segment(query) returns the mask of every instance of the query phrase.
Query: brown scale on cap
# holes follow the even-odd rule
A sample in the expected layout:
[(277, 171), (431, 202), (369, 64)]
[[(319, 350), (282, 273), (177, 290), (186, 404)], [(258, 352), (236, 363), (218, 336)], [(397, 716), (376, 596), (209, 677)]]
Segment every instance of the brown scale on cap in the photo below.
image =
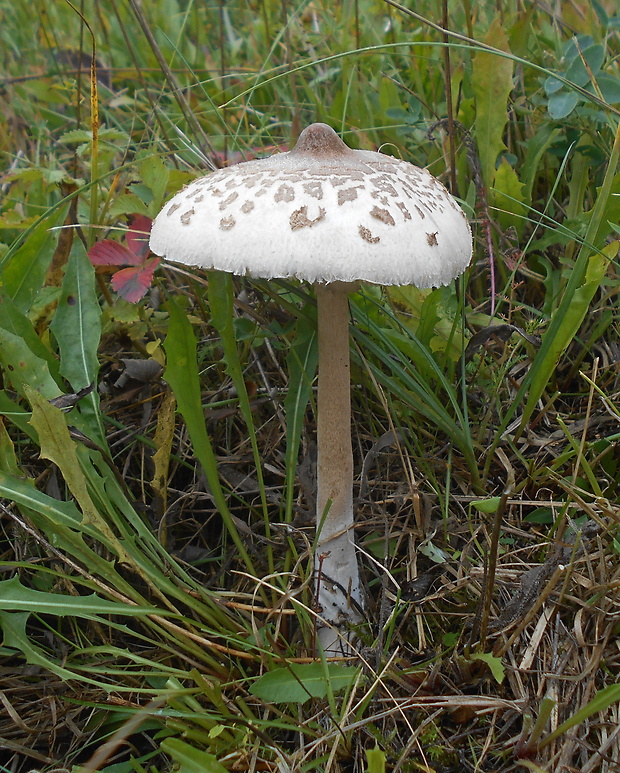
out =
[(154, 251), (172, 260), (266, 278), (292, 276), (310, 281), (332, 282), (361, 280), (381, 284), (401, 283), (427, 287), (445, 284), (468, 263), (471, 252), (471, 235), (462, 211), (441, 184), (426, 171), (400, 159), (373, 151), (350, 149), (327, 124), (314, 124), (302, 132), (294, 150), (220, 169), (186, 186), (164, 210), (166, 216), (156, 219), (151, 237)]

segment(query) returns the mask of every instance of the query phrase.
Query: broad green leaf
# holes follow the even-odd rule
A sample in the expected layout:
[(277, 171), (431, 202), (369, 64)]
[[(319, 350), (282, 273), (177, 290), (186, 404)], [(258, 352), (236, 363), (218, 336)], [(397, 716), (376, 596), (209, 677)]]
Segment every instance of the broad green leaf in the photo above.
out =
[(227, 768), (220, 764), (215, 756), (209, 753), (196, 748), (177, 738), (168, 738), (161, 742), (161, 750), (170, 756), (178, 766), (177, 770), (181, 773), (228, 773)]
[(24, 242), (2, 262), (2, 277), (5, 290), (21, 311), (27, 312), (37, 294), (42, 287), (58, 241), (58, 232), (51, 229), (65, 219), (67, 207), (63, 206), (56, 210), (52, 217), (46, 218), (24, 235)]
[(221, 517), (249, 571), (254, 574), (252, 562), (243, 544), (229, 510), (219, 477), (217, 461), (205, 425), (197, 360), (195, 336), (187, 315), (171, 299), (167, 305), (170, 317), (168, 331), (164, 344), (167, 362), (164, 377), (172, 389), (177, 401), (178, 410), (183, 417), (197, 458), (202, 466)]
[[(506, 147), (503, 140), (504, 131), (508, 120), (508, 99), (513, 87), (513, 61), (482, 50), (477, 52), (473, 60), (473, 69), (472, 84), (475, 97), (476, 115), (474, 129), (484, 182), (488, 189), (493, 185), (497, 158)], [(489, 29), (484, 42), (504, 51), (509, 51), (508, 41), (499, 17), (496, 17)]]
[(30, 413), (26, 411), (20, 406), (15, 403), (4, 390), (0, 390), (0, 415), (5, 416), (18, 427), (27, 435), (33, 438), (35, 434), (28, 422), (30, 418)]
[(594, 44), (576, 53), (575, 57), (565, 72), (565, 78), (570, 81), (582, 87), (586, 85), (591, 79), (591, 73), (596, 78), (605, 58), (605, 47), (601, 44)]
[(46, 359), (42, 359), (33, 353), (22, 337), (0, 328), (0, 364), (5, 373), (5, 378), (19, 394), (23, 396), (27, 387), (37, 391), (49, 400), (53, 399), (61, 395), (62, 391), (51, 374)]
[(59, 369), (59, 361), (51, 351), (44, 344), (37, 333), (29, 317), (21, 311), (10, 296), (5, 292), (4, 288), (0, 287), (0, 328), (20, 337), (35, 356), (45, 361), (54, 379), (58, 381)]
[(267, 702), (274, 703), (303, 703), (312, 698), (326, 698), (330, 693), (335, 693), (350, 687), (358, 676), (359, 670), (354, 667), (346, 667), (331, 663), (326, 665), (318, 662), (309, 664), (293, 664), (285, 668), (276, 668), (269, 671), (250, 686), (250, 693)]
[(579, 100), (579, 95), (575, 92), (560, 91), (552, 96), (548, 102), (548, 109), (550, 116), (556, 120), (562, 119), (568, 116), (578, 104)]
[[(70, 384), (74, 392), (97, 382), (99, 365), (97, 354), (101, 333), (101, 312), (95, 289), (95, 274), (81, 241), (76, 239), (67, 264), (61, 295), (51, 328), (59, 347), (61, 360), (60, 372)], [(96, 387), (79, 404), (79, 411), (86, 425), (83, 429), (100, 446), (105, 448), (106, 441), (99, 408), (98, 391)]]
[(616, 75), (605, 73), (599, 73), (596, 78), (596, 82), (601, 92), (603, 97), (608, 104), (616, 104), (620, 102), (620, 78)]
[(555, 76), (550, 76), (544, 81), (544, 86), (545, 92), (548, 96), (556, 93), (564, 87), (564, 81), (559, 79)]
[(471, 660), (476, 660), (484, 662), (489, 668), (493, 676), (498, 683), (501, 684), (505, 677), (505, 669), (500, 658), (496, 657), (491, 653), (474, 653), (470, 655)]

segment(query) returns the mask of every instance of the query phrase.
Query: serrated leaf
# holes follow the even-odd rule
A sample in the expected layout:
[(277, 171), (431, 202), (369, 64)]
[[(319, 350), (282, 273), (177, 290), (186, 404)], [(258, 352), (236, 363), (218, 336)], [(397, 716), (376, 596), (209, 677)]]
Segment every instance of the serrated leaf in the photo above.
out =
[[(513, 63), (510, 59), (479, 50), (474, 57), (472, 83), (475, 99), (476, 114), (474, 130), (485, 184), (489, 189), (494, 182), (496, 161), (499, 155), (506, 147), (503, 140), (504, 129), (508, 121), (508, 99), (513, 87)], [(491, 25), (484, 41), (503, 51), (509, 51), (508, 41), (500, 20), (497, 16)]]
[[(91, 144), (93, 138), (92, 131), (87, 130), (76, 129), (64, 133), (58, 140), (65, 144)], [(129, 137), (126, 133), (118, 129), (103, 127), (99, 127), (97, 135), (100, 142), (118, 143), (120, 141), (128, 142)]]
[[(2, 630), (4, 646), (21, 652), (29, 664), (39, 666), (50, 671), (67, 680), (76, 678), (76, 674), (60, 666), (46, 656), (43, 650), (34, 644), (32, 642), (26, 631), (26, 626), (31, 613), (16, 613), (0, 612), (0, 630)], [(85, 678), (86, 682), (93, 683), (91, 679)]]
[(59, 137), (59, 142), (62, 142), (66, 144), (81, 143), (87, 143), (92, 141), (92, 132), (85, 130), (72, 130), (67, 132), (66, 132)]
[(359, 671), (356, 667), (346, 667), (335, 664), (313, 663), (309, 664), (292, 664), (288, 667), (274, 669), (261, 676), (250, 688), (250, 693), (264, 701), (272, 703), (303, 703), (312, 698), (325, 698), (330, 692), (336, 693), (351, 686), (358, 675)]
[(141, 162), (139, 166), (139, 171), (143, 181), (151, 190), (153, 197), (152, 207), (154, 211), (159, 211), (162, 206), (170, 174), (167, 168), (160, 157), (152, 155)]
[(131, 303), (136, 303), (144, 296), (151, 285), (154, 273), (160, 263), (160, 258), (152, 258), (138, 265), (122, 269), (114, 273), (111, 282), (113, 288), (121, 297)]
[(149, 209), (145, 203), (137, 196), (133, 192), (119, 194), (112, 203), (108, 212), (109, 217), (113, 220), (123, 215), (140, 214), (148, 217), (150, 214)]
[(88, 256), (91, 263), (95, 266), (132, 266), (137, 264), (140, 260), (137, 256), (124, 245), (119, 242), (110, 239), (106, 239), (94, 243), (88, 252)]
[(70, 436), (65, 415), (62, 411), (52, 405), (31, 388), (26, 388), (26, 395), (32, 407), (32, 416), (30, 423), (38, 434), (41, 458), (49, 460), (58, 466), (69, 489), (77, 501), (82, 513), (82, 523), (93, 527), (111, 551), (115, 553), (121, 562), (132, 564), (130, 556), (121, 542), (112, 530), (93, 502), (87, 487), (87, 482), (78, 460), (75, 443)]
[(151, 218), (143, 215), (137, 215), (132, 219), (131, 224), (126, 233), (125, 237), (129, 250), (142, 261), (146, 258), (149, 252), (149, 238), (152, 227), (152, 222)]
[(16, 576), (8, 580), (0, 581), (0, 610), (6, 612), (23, 612), (61, 616), (69, 616), (87, 619), (98, 619), (106, 615), (137, 616), (143, 617), (154, 614), (169, 616), (174, 614), (167, 610), (156, 607), (131, 605), (118, 601), (110, 601), (103, 598), (94, 593), (84, 596), (64, 595), (57, 592), (49, 593), (28, 588), (21, 584), (19, 577)]

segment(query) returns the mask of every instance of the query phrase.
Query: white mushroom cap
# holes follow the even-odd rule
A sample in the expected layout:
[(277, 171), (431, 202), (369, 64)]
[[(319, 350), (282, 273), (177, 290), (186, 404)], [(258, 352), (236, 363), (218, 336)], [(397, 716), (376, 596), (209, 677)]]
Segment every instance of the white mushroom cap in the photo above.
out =
[(471, 232), (465, 215), (452, 196), (428, 171), (378, 152), (350, 150), (329, 126), (315, 123), (303, 131), (294, 150), (224, 168), (194, 181), (170, 200), (153, 223), (150, 245), (153, 252), (175, 262), (261, 278), (294, 277), (311, 282), (356, 281), (400, 285), (413, 284), (421, 288), (447, 284), (466, 269), (472, 254)]

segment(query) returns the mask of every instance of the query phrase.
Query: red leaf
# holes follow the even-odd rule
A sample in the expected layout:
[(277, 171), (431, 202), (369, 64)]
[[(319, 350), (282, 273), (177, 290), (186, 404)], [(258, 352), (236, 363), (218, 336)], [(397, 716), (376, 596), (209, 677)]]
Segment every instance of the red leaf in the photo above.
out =
[(160, 262), (160, 258), (151, 258), (138, 265), (122, 269), (116, 272), (111, 279), (111, 283), (116, 292), (123, 298), (132, 303), (136, 303), (144, 296), (151, 284), (154, 272)]
[(149, 217), (142, 215), (137, 215), (132, 221), (130, 226), (126, 234), (126, 242), (129, 249), (138, 257), (142, 259), (146, 258), (149, 251), (149, 237), (152, 226), (152, 221)]
[(136, 265), (141, 262), (140, 258), (123, 245), (115, 241), (106, 239), (95, 243), (88, 252), (89, 259), (94, 266), (101, 266)]

